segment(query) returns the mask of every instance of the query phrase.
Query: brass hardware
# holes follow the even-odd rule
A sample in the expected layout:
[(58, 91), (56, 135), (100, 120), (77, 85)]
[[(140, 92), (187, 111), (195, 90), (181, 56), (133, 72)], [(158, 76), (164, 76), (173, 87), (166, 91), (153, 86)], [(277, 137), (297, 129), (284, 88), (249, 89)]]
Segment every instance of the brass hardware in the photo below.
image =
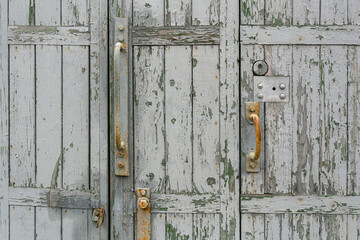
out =
[(100, 207), (102, 208), (98, 208), (93, 210), (92, 221), (96, 222), (97, 224), (96, 223), (96, 228), (99, 228), (102, 224), (104, 220), (104, 206)]
[(257, 102), (247, 102), (246, 105), (246, 118), (249, 123), (254, 125), (255, 127), (256, 142), (256, 146), (255, 150), (253, 150), (249, 151), (246, 157), (246, 171), (254, 173), (255, 172), (259, 172), (260, 170), (260, 157), (261, 155), (262, 141), (261, 124), (259, 116), (259, 103)]
[(150, 239), (150, 189), (148, 188), (139, 188), (136, 190), (137, 202), (137, 239), (139, 240)]

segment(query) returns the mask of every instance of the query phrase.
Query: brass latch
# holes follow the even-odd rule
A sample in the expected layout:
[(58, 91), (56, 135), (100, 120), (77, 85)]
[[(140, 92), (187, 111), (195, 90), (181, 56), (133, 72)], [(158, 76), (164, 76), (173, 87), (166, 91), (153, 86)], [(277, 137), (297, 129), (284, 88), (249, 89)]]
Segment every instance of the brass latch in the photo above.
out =
[(97, 223), (96, 226), (96, 228), (99, 228), (102, 224), (104, 220), (104, 206), (100, 207), (102, 208), (97, 208), (93, 210), (92, 221)]
[(140, 240), (146, 239), (150, 239), (150, 189), (148, 188), (138, 188), (136, 192), (137, 200), (137, 239)]

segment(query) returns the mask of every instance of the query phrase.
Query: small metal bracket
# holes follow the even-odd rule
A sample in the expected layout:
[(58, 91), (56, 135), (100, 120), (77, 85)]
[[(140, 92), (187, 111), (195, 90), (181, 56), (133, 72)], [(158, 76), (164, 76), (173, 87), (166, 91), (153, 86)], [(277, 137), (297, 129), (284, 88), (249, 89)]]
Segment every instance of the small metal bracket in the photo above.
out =
[(290, 78), (288, 77), (272, 77), (258, 76), (254, 76), (254, 101), (261, 102), (289, 102), (290, 86)]
[(146, 239), (150, 239), (150, 214), (151, 216), (150, 209), (150, 189), (148, 188), (139, 188), (136, 190), (137, 202), (137, 239), (140, 240)]
[(96, 226), (96, 228), (99, 228), (102, 224), (104, 220), (104, 206), (100, 207), (102, 208), (97, 208), (93, 210), (92, 221), (97, 223)]
[(115, 159), (114, 163), (115, 175), (120, 176), (129, 176), (129, 167), (128, 144), (128, 129), (129, 125), (128, 112), (129, 81), (128, 76), (128, 52), (129, 40), (128, 18), (115, 18), (114, 41), (115, 39), (114, 48), (114, 98), (114, 120), (115, 140), (114, 153)]

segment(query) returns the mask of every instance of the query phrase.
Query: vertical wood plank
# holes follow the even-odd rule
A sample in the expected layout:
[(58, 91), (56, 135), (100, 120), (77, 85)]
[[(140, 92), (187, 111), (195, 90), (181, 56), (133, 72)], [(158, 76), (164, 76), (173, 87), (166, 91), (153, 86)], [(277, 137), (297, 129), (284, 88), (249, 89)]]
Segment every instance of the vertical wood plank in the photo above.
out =
[(360, 6), (358, 1), (356, 0), (348, 0), (348, 24), (359, 25), (360, 23)]
[(9, 25), (33, 25), (34, 23), (35, 9), (33, 0), (14, 0), (12, 1), (8, 1), (9, 7), (9, 13), (8, 11), (9, 17)]
[[(84, 209), (62, 209), (63, 222), (62, 225), (62, 239), (84, 240), (88, 240), (88, 235), (86, 234), (90, 231), (88, 231), (88, 211)], [(95, 226), (90, 226), (93, 227)]]
[(151, 239), (161, 240), (165, 240), (166, 238), (166, 214), (151, 214)]
[(164, 113), (164, 47), (134, 47), (134, 54), (136, 57), (134, 64), (135, 86), (135, 114), (134, 118), (135, 130), (135, 151), (136, 155), (135, 160), (136, 162), (135, 167), (136, 187), (149, 187), (152, 192), (165, 193), (165, 172), (166, 162), (165, 162)]
[(288, 26), (292, 24), (292, 0), (265, 0), (265, 24), (268, 25), (274, 25), (281, 26), (285, 25)]
[(220, 5), (220, 0), (203, 0), (199, 1), (192, 1), (192, 24), (195, 25), (215, 25), (219, 23)]
[(63, 51), (63, 149), (64, 153), (63, 178), (64, 189), (89, 189), (89, 65), (89, 57), (88, 48), (84, 46), (66, 46)]
[(219, 224), (220, 220), (220, 215), (216, 214), (194, 214), (194, 224), (193, 229), (194, 227), (193, 234), (194, 234), (193, 239), (197, 240), (204, 239), (210, 239), (215, 240), (220, 239), (220, 228)]
[[(61, 79), (62, 74), (61, 63), (61, 59), (62, 55), (60, 46), (54, 46), (38, 45), (36, 48), (36, 93), (36, 104), (37, 102), (36, 111), (36, 166), (37, 170), (36, 177), (37, 180), (36, 185), (39, 187), (44, 187), (61, 188), (62, 184), (62, 138), (61, 134), (62, 130), (62, 105), (61, 107), (62, 101), (61, 91), (62, 86)], [(56, 174), (53, 176), (54, 171)]]
[(57, 208), (40, 207), (36, 207), (36, 239), (39, 240), (46, 240), (50, 239), (55, 240), (61, 240), (61, 209)]
[(347, 182), (347, 79), (347, 46), (321, 46), (321, 94), (322, 94), (320, 115), (322, 120), (322, 128), (321, 141), (322, 145), (320, 178), (321, 184), (321, 194), (346, 194)]
[(35, 17), (35, 25), (40, 25), (57, 26), (61, 24), (60, 18), (61, 16), (60, 7), (61, 1), (55, 0), (36, 0)]
[(347, 239), (347, 215), (321, 215), (320, 220), (320, 238), (323, 239)]
[(360, 143), (360, 124), (358, 120), (358, 117), (360, 113), (360, 101), (359, 97), (360, 89), (360, 75), (359, 71), (360, 67), (360, 47), (356, 46), (352, 46), (348, 48), (348, 95), (349, 93), (348, 100), (348, 160), (348, 187), (347, 194), (354, 195), (360, 195), (360, 176), (359, 172), (360, 164), (360, 149), (358, 146)]
[(239, 138), (239, 134), (233, 134), (240, 132), (239, 111), (240, 111), (239, 88), (239, 26), (240, 19), (239, 18), (240, 1), (236, 0), (228, 0), (226, 1), (221, 1), (220, 8), (220, 33), (221, 37), (220, 44), (220, 120), (220, 148), (221, 152), (220, 175), (220, 184), (221, 212), (222, 216), (220, 219), (221, 224), (220, 231), (220, 239), (224, 239), (231, 240), (240, 238), (240, 180), (239, 164), (240, 154), (239, 147), (240, 143)]
[(264, 221), (265, 215), (263, 214), (242, 214), (241, 217), (241, 239), (244, 240), (260, 240), (265, 239), (265, 228)]
[(192, 17), (192, 12), (191, 0), (184, 0), (180, 1), (176, 0), (166, 0), (165, 3), (165, 25), (170, 26), (178, 26), (191, 25)]
[[(241, 190), (242, 194), (264, 194), (264, 177), (265, 161), (264, 148), (262, 148), (260, 163), (260, 173), (246, 173), (246, 156), (249, 151), (254, 148), (255, 141), (249, 139), (255, 139), (255, 135), (254, 126), (249, 124), (245, 117), (245, 103), (248, 102), (254, 101), (253, 94), (253, 74), (252, 67), (254, 62), (258, 60), (264, 60), (264, 46), (248, 45), (241, 45), (241, 76), (240, 80), (241, 102), (240, 116), (241, 128), (241, 176), (242, 179), (241, 184)], [(260, 117), (262, 130), (264, 128), (264, 104), (260, 104)]]
[(297, 1), (293, 1), (293, 24), (296, 25), (315, 25), (319, 24), (320, 12), (320, 0), (295, 0)]
[(62, 12), (62, 25), (65, 26), (88, 26), (89, 22), (89, 0), (62, 0), (62, 8), (61, 6)]
[(265, 217), (265, 239), (271, 240), (271, 239), (275, 240), (282, 239), (291, 239), (292, 237), (292, 232), (291, 228), (292, 224), (292, 215), (290, 214), (266, 214)]
[[(293, 147), (292, 143), (293, 119), (292, 96), (290, 94), (288, 103), (266, 103), (265, 118), (265, 137), (266, 175), (266, 192), (271, 193), (291, 193), (291, 175), (292, 163), (291, 159)], [(292, 71), (291, 61), (292, 57), (292, 46), (265, 46), (265, 60), (269, 66), (269, 76), (274, 75), (290, 76), (291, 79)]]
[(321, 1), (321, 15), (320, 24), (323, 25), (342, 25), (347, 24), (347, 11), (348, 7), (347, 5), (348, 1), (346, 0), (329, 0), (325, 1)]
[(293, 224), (292, 228), (293, 234), (293, 240), (317, 239), (320, 239), (319, 232), (320, 234), (320, 222), (319, 215), (311, 214), (293, 214)]
[(10, 184), (14, 186), (33, 186), (35, 183), (35, 103), (35, 69), (34, 46), (28, 45), (21, 45), (17, 46), (10, 46), (10, 130), (10, 167), (11, 171), (10, 176)]
[(321, 146), (320, 138), (321, 134), (321, 119), (318, 114), (321, 108), (320, 103), (321, 94), (320, 91), (321, 86), (320, 77), (320, 46), (294, 46), (293, 51), (293, 85), (292, 89), (294, 114), (293, 135), (293, 155), (292, 153), (293, 164), (292, 168), (293, 174), (293, 194), (305, 195), (310, 194), (315, 194), (319, 193), (320, 186), (319, 179), (319, 166)]
[(193, 147), (194, 145), (193, 153), (194, 157), (193, 172), (193, 178), (195, 191), (202, 193), (217, 193), (219, 189), (219, 164), (220, 160), (219, 131), (219, 84), (218, 55), (218, 46), (194, 46), (193, 51), (193, 84), (194, 88), (193, 97)]
[(166, 233), (166, 239), (169, 240), (191, 240), (193, 239), (192, 230), (192, 222), (193, 222), (192, 218), (192, 214), (167, 214)]
[(191, 58), (191, 47), (187, 46), (174, 46), (165, 48), (165, 121), (167, 154), (166, 171), (168, 176), (167, 183), (167, 192), (192, 192), (192, 166), (193, 162), (192, 157), (192, 101), (192, 82), (191, 75), (192, 71)]
[(136, 26), (163, 26), (164, 24), (164, 2), (161, 0), (148, 0), (144, 1), (133, 1), (133, 25)]
[(20, 206), (10, 206), (10, 217), (9, 215), (10, 223), (10, 239), (35, 239), (35, 230), (34, 207)]
[(360, 216), (358, 215), (347, 215), (347, 234), (348, 240), (358, 240), (360, 237)]
[(241, 24), (244, 25), (260, 25), (264, 24), (265, 18), (265, 0), (241, 0)]
[(0, 145), (0, 190), (0, 239), (9, 239), (9, 214), (8, 197), (9, 175), (9, 77), (8, 68), (9, 62), (8, 53), (9, 49), (7, 41), (8, 17), (8, 1), (0, 1), (0, 73)]

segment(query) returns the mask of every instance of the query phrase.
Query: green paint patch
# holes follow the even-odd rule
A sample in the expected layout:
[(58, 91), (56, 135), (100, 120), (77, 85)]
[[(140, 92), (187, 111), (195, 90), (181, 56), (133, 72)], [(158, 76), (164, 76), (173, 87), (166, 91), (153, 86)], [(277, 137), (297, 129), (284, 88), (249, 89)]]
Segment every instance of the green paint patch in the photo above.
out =
[(213, 177), (208, 177), (207, 180), (206, 179), (208, 185), (211, 186), (215, 185), (216, 183), (216, 179)]
[(171, 119), (172, 124), (175, 124), (176, 120), (174, 117), (173, 119)]
[(175, 81), (176, 80), (172, 79), (170, 81), (170, 85), (172, 88), (175, 84)]
[(149, 107), (150, 106), (152, 105), (152, 102), (146, 102), (145, 105)]
[(319, 38), (317, 39), (322, 40), (324, 37), (321, 35), (319, 35), (315, 38)]
[(145, 7), (147, 8), (151, 8), (152, 7), (149, 3), (145, 3)]
[(190, 239), (190, 236), (186, 234), (181, 234), (176, 227), (171, 224), (166, 224), (166, 230), (167, 239), (170, 240), (186, 240)]
[(152, 173), (146, 174), (146, 176), (152, 181), (154, 178), (154, 174)]
[(193, 58), (192, 61), (193, 68), (195, 68), (197, 66), (198, 60), (195, 58)]

